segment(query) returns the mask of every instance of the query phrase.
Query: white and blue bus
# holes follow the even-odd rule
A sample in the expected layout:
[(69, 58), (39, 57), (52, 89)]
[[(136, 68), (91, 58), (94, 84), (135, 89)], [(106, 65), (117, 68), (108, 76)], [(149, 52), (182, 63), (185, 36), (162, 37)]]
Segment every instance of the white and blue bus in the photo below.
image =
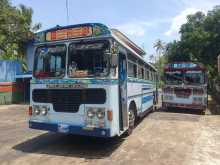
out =
[(110, 137), (119, 136), (125, 133), (130, 134), (135, 124), (136, 119), (153, 109), (157, 101), (157, 71), (153, 65), (144, 61), (143, 57), (145, 52), (120, 32), (115, 29), (110, 29), (104, 25), (99, 23), (89, 23), (62, 27), (59, 26), (37, 33), (34, 40), (34, 55), (33, 78), (31, 82), (31, 99), (29, 111), (29, 127), (35, 129), (74, 134), (101, 137)]

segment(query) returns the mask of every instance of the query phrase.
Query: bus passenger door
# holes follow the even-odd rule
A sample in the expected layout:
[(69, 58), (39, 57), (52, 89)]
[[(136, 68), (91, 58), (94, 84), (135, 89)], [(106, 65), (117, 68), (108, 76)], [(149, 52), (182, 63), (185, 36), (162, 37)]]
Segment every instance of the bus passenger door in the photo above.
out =
[(118, 70), (119, 76), (119, 120), (120, 130), (124, 131), (123, 130), (128, 127), (128, 118), (127, 101), (127, 65), (126, 56), (124, 54), (120, 53), (119, 54), (119, 72)]

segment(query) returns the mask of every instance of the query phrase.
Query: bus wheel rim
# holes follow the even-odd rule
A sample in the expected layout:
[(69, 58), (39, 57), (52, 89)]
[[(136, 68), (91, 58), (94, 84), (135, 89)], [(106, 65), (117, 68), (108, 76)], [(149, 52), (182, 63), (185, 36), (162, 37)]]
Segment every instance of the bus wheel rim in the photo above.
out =
[(133, 110), (130, 110), (129, 113), (129, 127), (132, 128), (134, 127), (135, 117)]

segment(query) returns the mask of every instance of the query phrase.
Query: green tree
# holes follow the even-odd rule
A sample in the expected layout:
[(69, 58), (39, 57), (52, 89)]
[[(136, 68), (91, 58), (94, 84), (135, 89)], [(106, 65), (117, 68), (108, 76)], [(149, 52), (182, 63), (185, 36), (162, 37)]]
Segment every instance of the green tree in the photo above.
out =
[(173, 62), (188, 61), (192, 60), (192, 58), (190, 52), (189, 53), (188, 49), (185, 49), (182, 43), (183, 42), (177, 41), (176, 40), (172, 42), (167, 44), (165, 50), (165, 55), (167, 59), (168, 62)]
[(208, 68), (209, 72), (211, 78), (215, 78), (217, 74), (217, 57), (220, 53), (220, 6), (216, 6), (210, 11), (206, 15), (202, 12), (198, 12), (194, 14), (187, 17), (187, 22), (181, 26), (180, 33), (180, 40), (171, 42), (166, 45), (166, 51), (165, 53), (169, 62), (178, 61), (182, 61), (180, 60), (186, 61), (188, 60), (201, 62)]
[[(164, 56), (165, 50), (165, 45), (166, 45), (162, 40), (158, 39), (157, 41), (156, 39), (156, 43), (155, 41), (153, 48), (154, 46), (157, 56), (157, 57), (155, 61), (155, 65), (158, 71), (159, 75), (157, 76), (162, 77), (163, 77), (164, 74), (163, 69), (165, 64), (167, 60), (168, 59)], [(159, 83), (160, 88), (161, 87), (163, 83), (161, 80)]]
[(0, 59), (18, 59), (22, 61), (23, 62), (25, 62), (25, 56), (26, 48), (28, 41), (32, 39), (33, 37), (33, 33), (40, 28), (41, 24), (37, 24), (33, 25), (32, 20), (33, 10), (30, 8), (23, 5), (19, 5), (18, 7), (14, 7), (9, 0), (0, 0)]
[(162, 40), (158, 39), (159, 40), (155, 40), (157, 41), (155, 42), (153, 47), (154, 47), (158, 56), (158, 57), (162, 56), (163, 53), (165, 48), (165, 44)]

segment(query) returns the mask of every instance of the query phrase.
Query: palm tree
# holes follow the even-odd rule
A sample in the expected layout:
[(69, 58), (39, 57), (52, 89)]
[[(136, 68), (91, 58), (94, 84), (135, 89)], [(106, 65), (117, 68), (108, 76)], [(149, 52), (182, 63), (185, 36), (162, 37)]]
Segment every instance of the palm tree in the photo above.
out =
[(155, 42), (153, 47), (156, 49), (157, 54), (159, 57), (160, 58), (165, 48), (165, 44), (162, 40), (158, 39), (159, 40), (155, 40), (157, 41)]
[(149, 57), (150, 62), (153, 62), (154, 58), (154, 55), (152, 53)]

